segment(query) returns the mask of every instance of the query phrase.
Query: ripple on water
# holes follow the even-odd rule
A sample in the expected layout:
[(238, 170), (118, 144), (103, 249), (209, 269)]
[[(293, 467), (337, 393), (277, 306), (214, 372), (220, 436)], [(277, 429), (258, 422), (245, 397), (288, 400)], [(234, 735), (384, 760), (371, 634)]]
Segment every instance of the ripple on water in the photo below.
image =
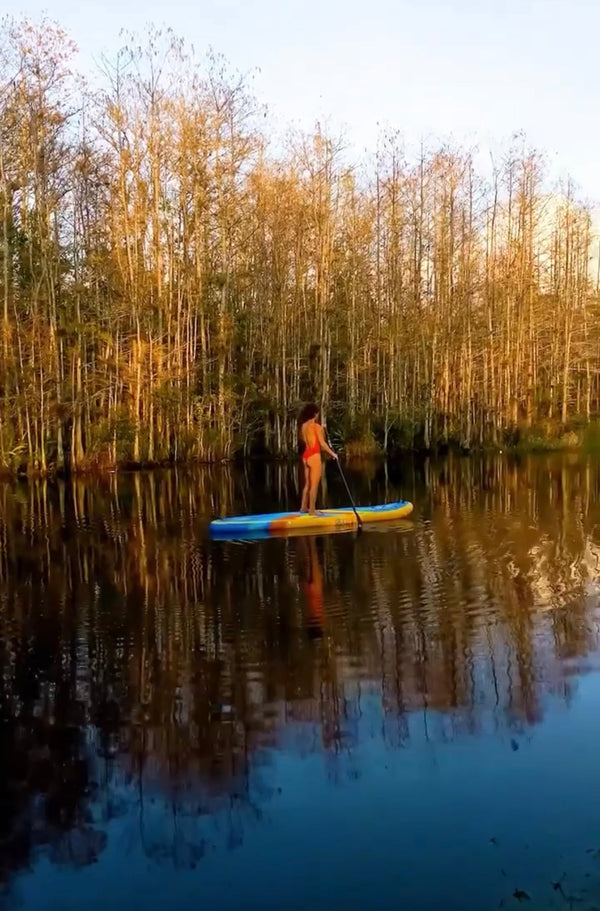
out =
[[(93, 870), (103, 878), (102, 902), (122, 907), (127, 883), (150, 910), (164, 906), (159, 880), (178, 909), (191, 908), (189, 896), (211, 907), (316, 907), (325, 895), (329, 908), (369, 907), (375, 881), (377, 907), (497, 907), (519, 887), (547, 907), (545, 888), (561, 875), (548, 860), (558, 852), (575, 867), (595, 838), (595, 745), (590, 731), (600, 671), (600, 610), (597, 595), (597, 525), (591, 492), (600, 486), (600, 466), (570, 464), (557, 476), (544, 460), (525, 462), (510, 472), (502, 460), (493, 463), (494, 484), (482, 484), (475, 460), (449, 461), (426, 475), (418, 464), (402, 469), (416, 510), (405, 528), (271, 541), (208, 542), (202, 536), (209, 510), (193, 477), (114, 479), (113, 487), (80, 487), (74, 500), (48, 487), (44, 511), (25, 494), (0, 514), (0, 691), (3, 828), (0, 878), (25, 885), (23, 906), (35, 908), (35, 892), (53, 894), (60, 908), (88, 907), (97, 893)], [(378, 475), (359, 492), (366, 503), (408, 495)], [(261, 493), (234, 481), (227, 512), (249, 511)], [(550, 500), (550, 476), (568, 503), (573, 490), (590, 509), (556, 510)], [(24, 819), (35, 836), (23, 841)]]

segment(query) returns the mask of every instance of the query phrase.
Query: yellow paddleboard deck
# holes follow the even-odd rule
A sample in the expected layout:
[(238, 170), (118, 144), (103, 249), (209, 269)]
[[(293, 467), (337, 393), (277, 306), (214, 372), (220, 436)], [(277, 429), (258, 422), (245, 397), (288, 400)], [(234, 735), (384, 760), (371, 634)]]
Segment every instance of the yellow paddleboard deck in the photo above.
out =
[[(211, 538), (250, 537), (266, 537), (295, 533), (300, 534), (318, 531), (324, 533), (329, 531), (350, 530), (357, 527), (358, 523), (354, 512), (350, 507), (319, 511), (315, 516), (307, 513), (293, 512), (231, 517), (213, 520), (209, 527)], [(368, 524), (395, 521), (409, 516), (413, 510), (413, 504), (407, 501), (398, 502), (368, 507), (356, 507), (361, 523)]]

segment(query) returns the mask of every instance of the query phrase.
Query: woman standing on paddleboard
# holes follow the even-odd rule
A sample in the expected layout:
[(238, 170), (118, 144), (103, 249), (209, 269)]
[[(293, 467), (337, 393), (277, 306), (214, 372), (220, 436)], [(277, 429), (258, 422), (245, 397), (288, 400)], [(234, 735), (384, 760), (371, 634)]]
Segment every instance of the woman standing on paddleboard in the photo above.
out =
[(301, 455), (304, 474), (304, 483), (300, 511), (315, 515), (317, 493), (322, 473), (321, 450), (327, 452), (332, 458), (337, 460), (337, 455), (329, 446), (325, 439), (322, 427), (318, 422), (319, 410), (315, 404), (307, 404), (302, 410), (299, 417), (299, 425), (300, 439), (303, 446)]

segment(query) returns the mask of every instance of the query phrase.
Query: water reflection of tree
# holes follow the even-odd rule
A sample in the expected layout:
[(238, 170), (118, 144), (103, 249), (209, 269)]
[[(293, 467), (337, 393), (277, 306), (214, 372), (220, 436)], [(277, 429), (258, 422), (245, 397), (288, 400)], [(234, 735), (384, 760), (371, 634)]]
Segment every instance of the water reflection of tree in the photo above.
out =
[(20, 634), (3, 643), (2, 674), (0, 681), (0, 885), (15, 870), (26, 867), (35, 852), (45, 847), (54, 863), (78, 867), (93, 863), (104, 848), (107, 835), (96, 827), (90, 813), (90, 802), (96, 786), (90, 775), (84, 733), (84, 719), (74, 698), (75, 683), (72, 663), (63, 643), (57, 642), (55, 625), (40, 618), (39, 626), (31, 623), (28, 617)]
[[(364, 700), (375, 694), (383, 710), (385, 739), (392, 745), (408, 742), (410, 713), (422, 711), (428, 737), (444, 739), (485, 726), (536, 722), (547, 692), (570, 699), (570, 671), (598, 646), (594, 602), (587, 593), (596, 576), (599, 470), (589, 462), (548, 459), (450, 459), (443, 462), (409, 463), (401, 471), (402, 492), (417, 503), (417, 518), (409, 533), (348, 535), (316, 540), (209, 545), (204, 536), (207, 515), (240, 509), (257, 510), (260, 487), (230, 471), (123, 476), (70, 486), (44, 484), (0, 487), (0, 608), (2, 745), (2, 876), (24, 865), (42, 844), (61, 862), (90, 863), (104, 847), (102, 828), (115, 814), (137, 819), (135, 834), (151, 858), (193, 867), (206, 851), (210, 820), (220, 820), (222, 842), (233, 847), (273, 794), (268, 765), (272, 748), (325, 752), (334, 759), (332, 775), (359, 773), (347, 760), (360, 741)], [(397, 496), (392, 474), (376, 473), (368, 482), (352, 478), (362, 500)], [(285, 468), (272, 489), (274, 500), (296, 502), (295, 476)], [(318, 601), (320, 640), (308, 636), (307, 580)], [(342, 496), (332, 481), (328, 497)]]

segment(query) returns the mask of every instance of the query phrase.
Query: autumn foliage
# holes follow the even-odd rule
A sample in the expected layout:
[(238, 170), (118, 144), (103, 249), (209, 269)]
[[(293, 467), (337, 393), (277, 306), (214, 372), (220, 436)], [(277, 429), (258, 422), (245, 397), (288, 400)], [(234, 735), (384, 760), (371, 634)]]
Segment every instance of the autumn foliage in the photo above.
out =
[(131, 463), (218, 459), (258, 450), (279, 456), (296, 452), (295, 415), (301, 401), (319, 401), (335, 434), (358, 452), (406, 446), (503, 444), (527, 433), (543, 438), (585, 425), (600, 411), (598, 297), (590, 262), (592, 247), (590, 213), (569, 187), (548, 187), (541, 157), (519, 141), (485, 174), (476, 173), (473, 152), (440, 145), (407, 159), (396, 136), (383, 136), (374, 160), (351, 166), (346, 150), (319, 129), (311, 136), (293, 136), (283, 149), (268, 138), (268, 122), (242, 79), (231, 75), (217, 57), (198, 64), (175, 37), (150, 31), (143, 49), (133, 40), (86, 82), (73, 69), (75, 48), (59, 27), (47, 22), (4, 22), (0, 58), (0, 468), (41, 472)]

